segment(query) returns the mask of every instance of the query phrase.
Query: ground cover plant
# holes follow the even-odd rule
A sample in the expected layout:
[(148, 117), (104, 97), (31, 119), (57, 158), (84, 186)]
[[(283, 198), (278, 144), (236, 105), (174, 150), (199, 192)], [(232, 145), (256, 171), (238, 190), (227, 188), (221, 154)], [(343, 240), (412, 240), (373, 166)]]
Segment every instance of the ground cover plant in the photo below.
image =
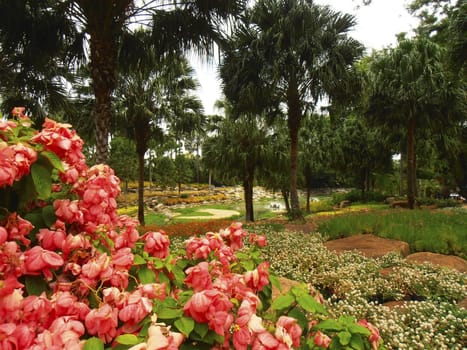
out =
[(0, 315), (0, 348), (6, 350), (41, 350), (76, 349), (91, 350), (116, 349), (144, 350), (165, 349), (270, 349), (275, 350), (298, 349), (385, 349), (378, 330), (366, 320), (344, 315), (334, 319), (321, 303), (321, 298), (303, 283), (273, 301), (271, 297), (272, 283), (278, 287), (276, 278), (269, 271), (269, 263), (261, 258), (261, 248), (267, 244), (264, 236), (247, 233), (240, 223), (233, 223), (221, 230), (185, 240), (183, 249), (171, 247), (169, 238), (164, 232), (150, 231), (139, 234), (137, 221), (128, 216), (118, 215), (116, 198), (120, 192), (120, 181), (107, 165), (87, 166), (82, 150), (83, 142), (69, 126), (47, 119), (39, 132), (31, 128), (31, 121), (24, 113), (24, 108), (15, 108), (12, 113), (17, 119), (0, 122)]
[(436, 253), (453, 254), (467, 259), (467, 214), (465, 209), (459, 208), (432, 210), (425, 209), (407, 210), (400, 209), (376, 210), (334, 216), (330, 219), (317, 220), (318, 231), (330, 239), (342, 238), (351, 235), (365, 233), (373, 233), (381, 237), (401, 240), (409, 243), (411, 251), (430, 251)]
[[(265, 235), (269, 245), (263, 250), (264, 258), (270, 262), (271, 270), (278, 275), (297, 281), (309, 283), (322, 292), (325, 298), (325, 305), (328, 305), (334, 316), (351, 315), (358, 318), (365, 318), (378, 327), (388, 349), (464, 349), (467, 344), (467, 310), (458, 307), (457, 303), (467, 297), (466, 274), (443, 268), (426, 265), (411, 265), (397, 255), (393, 254), (377, 259), (368, 258), (356, 253), (349, 252), (338, 255), (326, 249), (323, 244), (324, 240), (320, 234), (307, 234), (296, 232), (271, 230), (269, 226), (256, 226), (250, 231)], [(390, 308), (385, 303), (392, 301), (404, 302), (400, 307)]]

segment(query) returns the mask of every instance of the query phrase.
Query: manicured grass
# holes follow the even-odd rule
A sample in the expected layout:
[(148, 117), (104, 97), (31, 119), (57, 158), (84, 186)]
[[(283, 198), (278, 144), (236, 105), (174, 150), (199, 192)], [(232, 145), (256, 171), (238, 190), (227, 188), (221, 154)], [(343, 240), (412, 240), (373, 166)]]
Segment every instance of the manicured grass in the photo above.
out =
[(319, 220), (317, 230), (322, 234), (330, 239), (334, 239), (362, 233), (372, 233), (382, 237), (405, 241), (409, 244), (412, 251), (428, 251), (445, 254), (454, 254), (467, 259), (467, 211), (460, 209), (446, 209), (437, 211), (423, 210), (375, 210), (367, 212), (356, 212), (334, 216), (331, 218)]

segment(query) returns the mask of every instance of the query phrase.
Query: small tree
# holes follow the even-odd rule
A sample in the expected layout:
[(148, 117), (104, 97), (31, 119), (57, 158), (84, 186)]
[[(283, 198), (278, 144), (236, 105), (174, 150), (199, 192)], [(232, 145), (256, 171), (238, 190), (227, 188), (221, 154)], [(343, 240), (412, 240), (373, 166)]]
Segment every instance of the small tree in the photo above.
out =
[(130, 140), (126, 138), (117, 136), (112, 139), (110, 143), (109, 165), (113, 168), (116, 174), (121, 180), (125, 182), (125, 192), (128, 192), (128, 182), (133, 181), (137, 179), (137, 174), (138, 164), (136, 154), (136, 149), (134, 143)]

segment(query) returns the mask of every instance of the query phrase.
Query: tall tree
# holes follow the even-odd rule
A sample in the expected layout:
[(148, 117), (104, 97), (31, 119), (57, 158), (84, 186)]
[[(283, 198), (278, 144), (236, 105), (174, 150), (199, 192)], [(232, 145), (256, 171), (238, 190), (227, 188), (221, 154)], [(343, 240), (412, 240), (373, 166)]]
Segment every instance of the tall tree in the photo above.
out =
[(236, 31), (230, 44), (226, 49), (221, 69), (221, 76), (225, 85), (224, 92), (239, 110), (256, 111), (285, 106), (290, 140), (290, 175), (291, 219), (303, 218), (300, 208), (297, 187), (298, 157), (298, 136), (303, 116), (314, 108), (320, 99), (327, 95), (330, 99), (339, 98), (349, 91), (353, 71), (352, 64), (361, 54), (363, 50), (361, 44), (347, 35), (356, 22), (351, 15), (337, 12), (328, 7), (319, 6), (308, 0), (259, 0), (247, 15), (245, 24)]
[(71, 106), (66, 89), (66, 82), (73, 81), (67, 64), (71, 55), (70, 49), (75, 41), (79, 39), (79, 33), (73, 25), (72, 20), (65, 16), (62, 8), (56, 6), (56, 0), (32, 1), (23, 0), (15, 1), (0, 0), (0, 94), (3, 111), (8, 112), (15, 106), (25, 106), (32, 114), (36, 122), (40, 123), (48, 112), (58, 113), (70, 110)]
[[(29, 0), (13, 1), (3, 0), (0, 4), (8, 23), (13, 22), (29, 8), (35, 8), (38, 13), (46, 13), (59, 9), (67, 20), (61, 27), (63, 35), (58, 38), (67, 37), (67, 33), (73, 29), (80, 29), (81, 48), (89, 48), (89, 55), (80, 55), (80, 58), (89, 57), (90, 73), (95, 100), (93, 111), (96, 131), (97, 162), (107, 162), (109, 126), (112, 117), (112, 95), (117, 83), (117, 56), (124, 33), (131, 30), (131, 25), (135, 23), (151, 27), (154, 46), (159, 54), (171, 50), (196, 48), (200, 52), (213, 52), (214, 42), (222, 40), (221, 29), (224, 21), (241, 13), (245, 5), (245, 0), (205, 1), (182, 0), (175, 2), (160, 0), (151, 1), (117, 0), (102, 1), (86, 0), (59, 0), (41, 1)], [(24, 25), (28, 21), (17, 21), (17, 26), (9, 26), (6, 30), (13, 35), (19, 25)], [(55, 37), (43, 44), (54, 44)], [(70, 47), (78, 47), (77, 42), (73, 40)], [(14, 38), (15, 43), (21, 43), (21, 38)], [(137, 58), (142, 52), (136, 52), (132, 55)], [(84, 44), (84, 39), (89, 39), (88, 44)], [(47, 32), (47, 27), (40, 33)], [(43, 23), (47, 23), (46, 17)], [(23, 5), (18, 7), (17, 3)]]
[[(192, 71), (187, 62), (182, 56), (172, 55), (162, 59), (149, 50), (148, 59), (137, 63), (128, 65), (128, 69), (122, 77), (118, 90), (118, 109), (122, 116), (122, 127), (135, 141), (138, 158), (138, 218), (141, 224), (144, 225), (144, 177), (145, 155), (148, 150), (150, 138), (161, 139), (163, 132), (162, 122), (170, 127), (188, 115), (202, 113), (197, 108), (201, 105), (200, 101), (193, 95), (193, 90), (196, 86), (191, 75)], [(141, 32), (143, 41), (146, 33)]]
[(259, 168), (263, 165), (267, 144), (267, 127), (262, 119), (258, 117), (254, 118), (243, 115), (236, 119), (229, 117), (223, 119), (217, 126), (217, 134), (207, 138), (203, 146), (203, 157), (205, 162), (209, 168), (217, 170), (221, 176), (239, 179), (242, 183), (244, 191), (245, 209), (245, 221), (254, 221), (253, 192), (253, 188), (256, 174)]
[(462, 93), (449, 78), (449, 74), (443, 64), (445, 60), (444, 51), (441, 47), (424, 36), (412, 39), (402, 39), (396, 48), (384, 50), (376, 54), (370, 65), (370, 73), (373, 84), (369, 96), (369, 107), (368, 112), (374, 116), (378, 115), (382, 122), (390, 121), (396, 127), (404, 125), (406, 129), (407, 181), (407, 195), (410, 208), (414, 208), (416, 193), (416, 129), (429, 127), (433, 130), (440, 129), (446, 126), (460, 115)]

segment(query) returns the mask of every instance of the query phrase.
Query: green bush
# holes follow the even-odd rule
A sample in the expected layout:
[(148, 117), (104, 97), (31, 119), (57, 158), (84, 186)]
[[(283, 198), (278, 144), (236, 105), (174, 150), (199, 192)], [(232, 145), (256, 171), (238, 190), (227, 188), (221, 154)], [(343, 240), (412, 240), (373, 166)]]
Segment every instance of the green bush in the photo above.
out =
[(453, 199), (439, 199), (433, 198), (426, 197), (422, 198), (417, 198), (417, 203), (420, 205), (431, 205), (435, 206), (439, 208), (454, 207), (460, 207), (461, 203), (460, 202)]
[(386, 197), (383, 193), (375, 191), (367, 191), (363, 192), (357, 189), (350, 190), (352, 191), (341, 193), (334, 193), (332, 196), (332, 203), (335, 205), (345, 200), (347, 200), (353, 203), (358, 202), (383, 202)]

